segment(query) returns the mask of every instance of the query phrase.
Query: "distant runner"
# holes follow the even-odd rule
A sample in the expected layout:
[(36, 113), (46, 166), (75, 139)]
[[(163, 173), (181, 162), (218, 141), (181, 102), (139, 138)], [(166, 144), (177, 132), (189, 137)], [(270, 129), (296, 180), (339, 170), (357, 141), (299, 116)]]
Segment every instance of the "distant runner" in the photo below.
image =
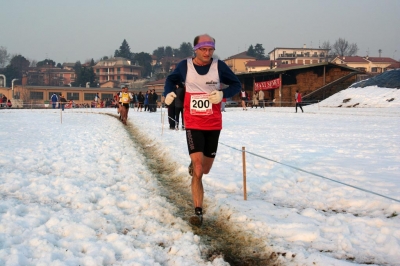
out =
[(122, 88), (122, 91), (119, 96), (121, 104), (120, 110), (121, 118), (122, 121), (124, 125), (126, 125), (128, 116), (129, 108), (130, 103), (133, 98), (132, 94), (128, 92), (128, 88), (126, 86)]

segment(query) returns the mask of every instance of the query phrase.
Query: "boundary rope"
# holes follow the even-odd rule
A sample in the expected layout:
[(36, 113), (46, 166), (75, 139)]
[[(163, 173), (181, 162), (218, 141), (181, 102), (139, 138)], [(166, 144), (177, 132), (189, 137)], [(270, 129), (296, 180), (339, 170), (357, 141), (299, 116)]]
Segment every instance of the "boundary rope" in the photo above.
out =
[[(350, 187), (369, 193), (391, 200), (395, 201), (400, 203), (400, 200), (389, 197), (369, 190), (358, 187), (339, 181), (330, 178), (311, 172), (304, 170), (300, 168), (283, 163), (254, 153), (253, 152), (245, 151), (247, 153), (260, 158), (279, 164), (283, 165), (287, 167), (292, 168), (299, 171), (315, 176), (325, 179)], [(228, 145), (221, 142), (218, 143), (221, 144), (230, 148), (238, 151), (243, 152), (242, 150)]]

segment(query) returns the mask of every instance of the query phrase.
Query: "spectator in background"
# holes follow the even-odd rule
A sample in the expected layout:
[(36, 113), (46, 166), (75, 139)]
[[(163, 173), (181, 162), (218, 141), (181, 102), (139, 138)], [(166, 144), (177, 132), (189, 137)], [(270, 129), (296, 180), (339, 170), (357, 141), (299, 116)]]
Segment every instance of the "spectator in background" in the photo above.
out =
[(152, 107), (151, 112), (156, 112), (157, 110), (157, 106), (158, 108), (157, 104), (158, 96), (156, 92), (155, 93), (155, 89), (153, 89), (152, 94), (153, 99), (153, 103)]
[(144, 97), (144, 111), (149, 111), (149, 94), (150, 96), (149, 91), (150, 90), (146, 91), (146, 93)]
[(138, 97), (137, 95), (138, 101), (137, 111), (139, 111), (139, 107), (140, 108), (140, 112), (142, 112), (142, 110), (144, 102), (144, 96), (141, 91), (140, 93), (139, 91)]
[(176, 85), (177, 89), (175, 90), (176, 98), (174, 99), (175, 103), (175, 107), (174, 105), (175, 110), (176, 130), (179, 130), (179, 116), (181, 116), (182, 131), (183, 130), (185, 129), (184, 122), (183, 111), (184, 95), (185, 91), (184, 87), (182, 83), (180, 83)]
[(264, 100), (264, 93), (261, 89), (258, 93), (258, 97), (259, 103), (260, 108), (264, 108), (265, 107)]
[(152, 112), (154, 101), (152, 100), (154, 99), (153, 96), (153, 92), (151, 89), (148, 97), (149, 106), (148, 111), (151, 112)]
[(99, 104), (99, 93), (96, 93), (94, 100), (95, 104), (95, 108), (97, 108)]
[[(4, 103), (4, 107), (6, 107), (7, 99), (7, 98), (3, 93), (2, 102)], [(2, 106), (3, 108), (3, 105)]]
[(114, 107), (117, 108), (118, 115), (119, 113), (119, 93), (121, 92), (119, 92), (115, 94), (113, 98), (114, 100)]
[(298, 90), (296, 90), (295, 97), (296, 105), (295, 109), (296, 107), (296, 114), (297, 112), (297, 107), (299, 107), (303, 113), (302, 104), (301, 106), (302, 101), (302, 97)]
[(168, 105), (167, 106), (168, 115), (169, 127), (170, 130), (174, 130), (176, 125), (175, 118), (175, 106), (176, 98)]
[(246, 93), (244, 89), (245, 88), (242, 88), (240, 93), (241, 101), (242, 106), (243, 110), (247, 110), (246, 103), (247, 98)]
[(58, 109), (61, 109), (61, 100), (62, 94), (60, 93), (58, 97)]
[(67, 102), (66, 98), (65, 97), (65, 96), (60, 94), (60, 103), (62, 110), (63, 111), (64, 111), (65, 105)]
[(256, 90), (253, 94), (252, 99), (252, 109), (255, 105), (256, 108), (256, 110), (259, 104), (258, 97), (258, 93)]
[(56, 105), (58, 101), (58, 95), (57, 97), (56, 93), (53, 93), (51, 97), (52, 107), (54, 110), (56, 107)]
[(7, 108), (11, 108), (12, 106), (12, 104), (9, 98), (7, 101)]

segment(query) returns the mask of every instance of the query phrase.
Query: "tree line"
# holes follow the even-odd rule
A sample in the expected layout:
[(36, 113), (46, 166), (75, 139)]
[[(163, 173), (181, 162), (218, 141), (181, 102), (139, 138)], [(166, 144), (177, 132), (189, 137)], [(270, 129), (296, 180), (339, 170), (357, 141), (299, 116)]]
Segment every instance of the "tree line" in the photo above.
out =
[[(129, 60), (133, 63), (142, 67), (142, 77), (150, 77), (163, 66), (156, 64), (153, 68), (152, 63), (152, 55), (155, 56), (158, 61), (165, 57), (178, 58), (185, 58), (193, 55), (193, 48), (190, 42), (180, 44), (180, 48), (172, 48), (171, 46), (159, 47), (153, 51), (153, 55), (144, 52), (136, 53), (131, 52), (128, 42), (124, 39), (119, 49), (116, 49), (113, 56), (116, 57), (122, 57)], [(10, 87), (13, 79), (22, 80), (22, 76), (27, 73), (29, 67), (41, 67), (45, 66), (62, 68), (62, 65), (50, 59), (46, 59), (41, 61), (30, 60), (19, 54), (17, 55), (10, 55), (5, 47), (0, 46), (0, 74), (5, 74), (7, 82), (6, 86)], [(96, 86), (96, 77), (93, 68), (96, 62), (92, 59), (84, 65), (79, 61), (75, 62), (74, 69), (76, 76), (75, 82), (71, 86), (80, 86), (89, 82), (91, 87)], [(99, 60), (105, 60), (109, 59), (109, 56), (104, 56)], [(163, 73), (163, 77), (169, 73)]]
[[(128, 42), (124, 39), (120, 47), (114, 51), (114, 57), (122, 57), (132, 61), (132, 63), (142, 67), (142, 77), (149, 77), (155, 74), (159, 73), (158, 78), (164, 78), (168, 73), (172, 59), (182, 59), (193, 55), (193, 48), (191, 42), (183, 42), (178, 49), (170, 46), (161, 46), (154, 50), (152, 54), (142, 52), (138, 53), (131, 52)], [(29, 67), (38, 67), (45, 66), (62, 68), (62, 65), (50, 59), (46, 59), (41, 61), (29, 60), (21, 55), (10, 55), (5, 47), (0, 46), (0, 74), (5, 74), (7, 81), (6, 86), (11, 86), (11, 81), (14, 79), (22, 80), (22, 76), (26, 73)], [(92, 86), (96, 86), (96, 76), (92, 68), (96, 62), (92, 59), (84, 65), (78, 60), (75, 64), (74, 69), (76, 76), (76, 80), (72, 86), (79, 86), (88, 82)], [(356, 43), (349, 43), (346, 39), (339, 38), (332, 46), (329, 41), (325, 41), (320, 48), (325, 49), (330, 49), (330, 55), (350, 56), (354, 55), (359, 51)], [(256, 45), (250, 45), (247, 51), (247, 55), (252, 56), (259, 60), (264, 59), (270, 59), (265, 54), (265, 50), (261, 44), (257, 43)], [(152, 66), (152, 55), (159, 61), (165, 58), (167, 67), (159, 64)], [(99, 60), (105, 60), (110, 58), (107, 55)], [(162, 73), (161, 69), (165, 70)]]

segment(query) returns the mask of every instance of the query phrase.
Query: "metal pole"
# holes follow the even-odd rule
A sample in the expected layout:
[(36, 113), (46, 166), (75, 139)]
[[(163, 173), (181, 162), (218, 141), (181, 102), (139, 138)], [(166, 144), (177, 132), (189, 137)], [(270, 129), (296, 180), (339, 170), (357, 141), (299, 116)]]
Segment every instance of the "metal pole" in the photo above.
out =
[(2, 74), (0, 74), (1, 78), (2, 76), (4, 80), (4, 84), (3, 87), (6, 87), (6, 76)]
[(13, 79), (12, 82), (12, 97), (14, 100), (14, 90), (13, 92), (14, 88), (14, 81), (19, 80), (17, 79)]

